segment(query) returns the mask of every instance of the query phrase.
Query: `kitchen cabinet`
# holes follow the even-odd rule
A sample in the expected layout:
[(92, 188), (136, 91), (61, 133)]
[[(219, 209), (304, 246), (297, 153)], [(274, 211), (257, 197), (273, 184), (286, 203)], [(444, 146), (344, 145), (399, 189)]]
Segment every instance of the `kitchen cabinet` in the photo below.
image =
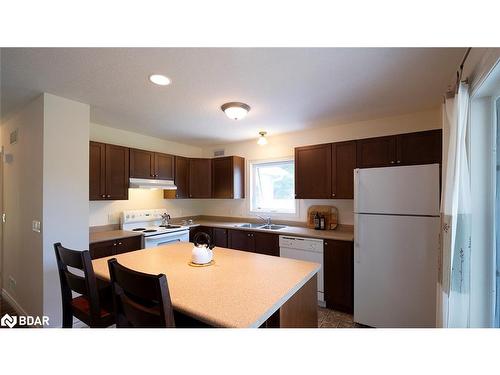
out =
[(213, 234), (212, 229), (211, 227), (203, 226), (195, 226), (190, 228), (189, 237), (189, 241), (192, 242), (193, 242), (194, 237), (197, 233), (202, 232), (206, 233), (211, 237), (209, 238), (213, 239)]
[(174, 179), (174, 156), (172, 155), (136, 149), (130, 149), (130, 177), (136, 178), (155, 179)]
[(214, 228), (216, 227), (212, 228), (212, 235), (213, 233), (212, 239), (215, 245), (214, 246), (227, 248), (228, 246), (228, 229), (224, 228)]
[(212, 198), (212, 159), (198, 158), (190, 158), (189, 161), (189, 198)]
[(331, 197), (337, 199), (353, 199), (354, 195), (354, 170), (356, 167), (356, 141), (349, 141), (347, 142), (332, 143), (332, 170), (331, 174), (332, 178), (332, 192)]
[(177, 187), (176, 194), (175, 192), (175, 197), (179, 199), (184, 198), (189, 198), (189, 159), (184, 157), (176, 156), (175, 159), (175, 176), (174, 180)]
[(124, 200), (128, 199), (129, 170), (129, 149), (125, 147), (95, 142), (90, 142), (89, 148), (89, 200)]
[(228, 232), (228, 248), (233, 249), (247, 251), (268, 255), (279, 256), (279, 236), (275, 234), (255, 231), (235, 230), (230, 229)]
[(135, 237), (122, 238), (117, 240), (113, 240), (91, 243), (89, 247), (90, 254), (92, 259), (95, 259), (110, 256), (116, 255), (127, 252), (138, 250), (142, 248), (142, 236), (133, 236)]
[(414, 165), (423, 164), (442, 163), (442, 130), (435, 130), (431, 131), (427, 131), (397, 135), (397, 158), (396, 163), (403, 165)]
[(353, 242), (348, 241), (326, 240), (324, 242), (324, 287), (325, 299), (327, 308), (341, 311), (353, 314), (354, 292), (354, 257)]
[(397, 160), (396, 149), (396, 136), (388, 136), (386, 137), (380, 137), (357, 140), (357, 167), (360, 168), (383, 167), (395, 165)]
[(244, 181), (245, 163), (244, 158), (236, 156), (230, 156), (226, 157), (214, 158), (212, 161), (212, 178), (213, 184), (212, 197), (220, 199), (241, 199), (245, 197), (245, 191), (244, 193), (245, 185)]
[(441, 163), (442, 159), (442, 131), (439, 129), (435, 130), (396, 135), (392, 136), (363, 139), (357, 141), (357, 168), (364, 168), (379, 167)]
[(331, 144), (324, 144), (320, 145), (308, 146), (295, 148), (295, 199), (326, 199), (331, 198), (332, 168), (332, 149)]

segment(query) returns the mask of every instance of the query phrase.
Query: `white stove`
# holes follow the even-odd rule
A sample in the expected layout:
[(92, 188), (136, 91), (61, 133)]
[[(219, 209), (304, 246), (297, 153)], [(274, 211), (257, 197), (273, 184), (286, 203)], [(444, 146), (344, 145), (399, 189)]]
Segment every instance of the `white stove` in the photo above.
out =
[(122, 230), (125, 230), (141, 232), (144, 236), (145, 248), (150, 248), (176, 242), (189, 242), (189, 227), (178, 225), (170, 225), (163, 220), (162, 215), (166, 215), (165, 209), (151, 209), (149, 210), (133, 210), (123, 211), (120, 220)]

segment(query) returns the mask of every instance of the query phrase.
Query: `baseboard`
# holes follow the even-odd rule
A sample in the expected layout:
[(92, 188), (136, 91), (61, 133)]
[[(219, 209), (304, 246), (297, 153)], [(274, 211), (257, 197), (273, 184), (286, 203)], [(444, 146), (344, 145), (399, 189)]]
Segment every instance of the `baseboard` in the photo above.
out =
[(2, 293), (2, 298), (4, 298), (14, 309), (18, 315), (26, 316), (28, 315), (26, 312), (17, 302), (6, 290), (2, 288), (1, 295)]

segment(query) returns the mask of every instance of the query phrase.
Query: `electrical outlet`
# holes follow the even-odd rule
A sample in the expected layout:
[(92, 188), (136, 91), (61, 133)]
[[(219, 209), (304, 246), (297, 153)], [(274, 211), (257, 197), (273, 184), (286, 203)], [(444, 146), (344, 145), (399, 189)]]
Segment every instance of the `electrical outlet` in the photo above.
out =
[(40, 233), (41, 231), (41, 222), (37, 220), (33, 220), (32, 223), (32, 230), (35, 232)]
[(9, 290), (13, 292), (16, 290), (16, 280), (11, 276), (9, 276)]

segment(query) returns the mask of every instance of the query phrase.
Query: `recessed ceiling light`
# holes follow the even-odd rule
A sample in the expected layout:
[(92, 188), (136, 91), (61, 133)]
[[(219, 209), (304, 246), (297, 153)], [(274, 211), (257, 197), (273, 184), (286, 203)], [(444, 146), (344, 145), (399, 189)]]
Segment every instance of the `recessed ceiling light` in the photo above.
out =
[(159, 85), (166, 86), (164, 85), (169, 85), (171, 82), (171, 80), (167, 77), (163, 75), (157, 74), (153, 74), (149, 76), (149, 80), (153, 83)]
[(244, 118), (250, 110), (250, 106), (244, 103), (238, 102), (230, 102), (222, 105), (221, 108), (227, 116), (228, 117), (232, 119), (237, 120)]

